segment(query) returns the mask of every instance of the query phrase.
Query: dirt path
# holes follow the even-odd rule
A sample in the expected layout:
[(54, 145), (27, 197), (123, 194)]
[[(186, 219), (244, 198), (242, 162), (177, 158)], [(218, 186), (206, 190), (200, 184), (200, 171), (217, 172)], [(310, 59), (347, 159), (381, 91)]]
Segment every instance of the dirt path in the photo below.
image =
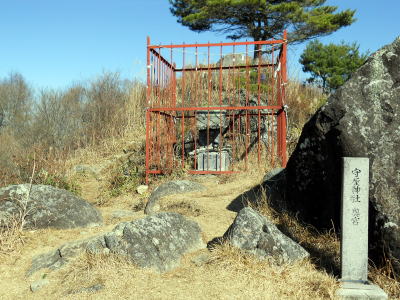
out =
[[(220, 236), (225, 232), (236, 216), (236, 212), (228, 209), (228, 205), (238, 196), (255, 185), (259, 181), (246, 179), (245, 176), (237, 176), (223, 183), (220, 182), (220, 178), (216, 176), (195, 176), (186, 178), (200, 183), (206, 187), (205, 191), (171, 195), (163, 198), (159, 201), (164, 211), (174, 211), (182, 214), (198, 223), (202, 230), (205, 243), (216, 237)], [(142, 205), (139, 204), (146, 200), (150, 193), (145, 196), (142, 196), (136, 193), (122, 195), (111, 199), (99, 207), (103, 215), (104, 219), (106, 225), (116, 224), (126, 220), (131, 220), (144, 217), (143, 209), (136, 211), (131, 210)], [(91, 177), (81, 181), (82, 193), (82, 197), (90, 202), (94, 204), (98, 203), (104, 182)], [(132, 215), (128, 217), (117, 218), (113, 217), (114, 212), (121, 211), (132, 211)], [(152, 186), (151, 190), (156, 187)]]

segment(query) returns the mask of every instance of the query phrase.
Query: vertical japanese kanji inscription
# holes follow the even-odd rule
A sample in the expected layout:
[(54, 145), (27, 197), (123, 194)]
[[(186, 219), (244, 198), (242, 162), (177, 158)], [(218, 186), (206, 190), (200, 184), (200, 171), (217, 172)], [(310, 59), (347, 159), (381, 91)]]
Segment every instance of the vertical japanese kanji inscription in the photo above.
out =
[(342, 281), (356, 281), (367, 282), (368, 252), (368, 202), (369, 180), (369, 158), (343, 157), (343, 163), (342, 196), (342, 216), (341, 223), (342, 227), (341, 246), (341, 259)]

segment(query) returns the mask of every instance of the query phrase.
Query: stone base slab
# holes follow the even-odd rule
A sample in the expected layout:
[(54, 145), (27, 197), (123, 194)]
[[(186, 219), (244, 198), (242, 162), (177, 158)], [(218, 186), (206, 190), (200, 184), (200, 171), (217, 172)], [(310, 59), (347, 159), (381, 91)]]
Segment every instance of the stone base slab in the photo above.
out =
[(367, 283), (342, 282), (341, 287), (337, 290), (336, 295), (339, 299), (346, 300), (387, 300), (388, 298), (387, 294), (378, 286), (373, 284)]

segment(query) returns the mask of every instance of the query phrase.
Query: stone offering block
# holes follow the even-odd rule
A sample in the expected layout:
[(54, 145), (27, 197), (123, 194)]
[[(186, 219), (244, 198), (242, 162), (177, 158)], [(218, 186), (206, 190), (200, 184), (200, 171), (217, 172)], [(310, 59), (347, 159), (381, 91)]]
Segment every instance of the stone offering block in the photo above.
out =
[(201, 152), (197, 154), (197, 170), (202, 171), (227, 171), (229, 170), (230, 160), (230, 156), (228, 151), (211, 151), (207, 153), (206, 150), (205, 152)]

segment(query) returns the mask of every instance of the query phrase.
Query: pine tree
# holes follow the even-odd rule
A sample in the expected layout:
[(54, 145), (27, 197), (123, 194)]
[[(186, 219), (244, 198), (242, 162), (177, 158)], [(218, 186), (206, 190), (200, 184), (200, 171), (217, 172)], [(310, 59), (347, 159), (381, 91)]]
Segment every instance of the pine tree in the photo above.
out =
[(349, 79), (352, 73), (360, 67), (365, 61), (369, 53), (361, 54), (359, 50), (359, 46), (355, 43), (351, 44), (346, 44), (343, 42), (338, 45), (332, 43), (325, 45), (318, 41), (312, 41), (307, 46), (300, 58), (299, 62), (303, 65), (303, 71), (311, 73), (311, 77), (307, 80), (310, 82), (320, 81), (323, 89), (326, 92), (334, 90), (343, 85), (345, 81)]
[(178, 22), (196, 32), (211, 31), (227, 34), (227, 38), (235, 40), (241, 38), (249, 37), (257, 41), (275, 38), (280, 39), (283, 31), (288, 29), (288, 43), (299, 43), (309, 39), (330, 34), (344, 26), (348, 26), (354, 22), (355, 10), (347, 10), (336, 13), (337, 6), (324, 6), (325, 0), (236, 0), (169, 0), (171, 13), (178, 18)]

